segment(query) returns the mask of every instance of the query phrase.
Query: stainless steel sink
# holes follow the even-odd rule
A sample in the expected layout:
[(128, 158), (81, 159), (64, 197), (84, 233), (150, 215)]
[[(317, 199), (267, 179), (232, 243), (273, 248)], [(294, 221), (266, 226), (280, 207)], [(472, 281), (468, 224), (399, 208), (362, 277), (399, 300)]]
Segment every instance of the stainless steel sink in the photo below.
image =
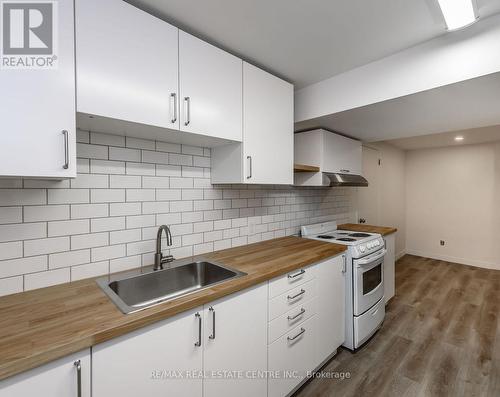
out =
[(202, 290), (247, 274), (218, 264), (202, 260), (194, 262), (180, 264), (173, 262), (171, 268), (132, 276), (127, 276), (111, 281), (109, 276), (98, 279), (97, 283), (123, 313), (127, 314), (147, 308), (169, 300)]

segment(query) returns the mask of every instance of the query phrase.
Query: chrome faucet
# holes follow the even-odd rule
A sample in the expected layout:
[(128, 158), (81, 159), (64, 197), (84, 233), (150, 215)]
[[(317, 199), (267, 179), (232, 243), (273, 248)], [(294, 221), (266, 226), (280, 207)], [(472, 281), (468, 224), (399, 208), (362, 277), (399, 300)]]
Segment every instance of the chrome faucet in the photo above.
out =
[(157, 235), (156, 247), (155, 260), (153, 270), (155, 271), (163, 269), (163, 263), (170, 263), (175, 260), (172, 255), (163, 256), (161, 246), (161, 240), (163, 231), (165, 231), (167, 242), (167, 246), (172, 246), (172, 237), (170, 229), (167, 225), (163, 225), (159, 227)]

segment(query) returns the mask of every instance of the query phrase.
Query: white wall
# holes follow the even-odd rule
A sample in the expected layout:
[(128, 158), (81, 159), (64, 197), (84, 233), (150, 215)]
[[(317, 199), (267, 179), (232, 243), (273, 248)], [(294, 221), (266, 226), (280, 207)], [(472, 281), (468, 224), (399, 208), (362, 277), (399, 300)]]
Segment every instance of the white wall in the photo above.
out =
[[(500, 253), (499, 249), (500, 223), (500, 142), (476, 145), (469, 145), (409, 151), (406, 157), (406, 195), (407, 219), (406, 249), (408, 253), (489, 268), (500, 269)], [(440, 246), (440, 240), (444, 240), (446, 245)]]
[(326, 220), (351, 221), (351, 188), (295, 188), (287, 186), (211, 186), (210, 181), (210, 149), (79, 131), (77, 152), (78, 160), (78, 176), (75, 180), (54, 181), (10, 179), (0, 180), (0, 295), (8, 294), (152, 264), (158, 225), (167, 224), (171, 226), (174, 243), (169, 252), (177, 258), (189, 256), (297, 233), (300, 225)]
[[(368, 223), (384, 226), (396, 227), (398, 231), (396, 235), (396, 255), (400, 256), (405, 253), (406, 237), (406, 204), (405, 199), (406, 193), (405, 176), (405, 151), (386, 143), (375, 143), (363, 148), (363, 172), (369, 182), (369, 188), (358, 188), (358, 215), (366, 218)], [(377, 159), (381, 160), (379, 165)]]

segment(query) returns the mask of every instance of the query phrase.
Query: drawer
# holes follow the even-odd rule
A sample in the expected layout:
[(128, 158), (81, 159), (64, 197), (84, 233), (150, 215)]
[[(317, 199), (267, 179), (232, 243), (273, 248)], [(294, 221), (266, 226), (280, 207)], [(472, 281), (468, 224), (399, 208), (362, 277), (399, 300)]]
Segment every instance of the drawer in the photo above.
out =
[(268, 397), (282, 397), (288, 395), (305, 377), (308, 371), (314, 370), (315, 366), (314, 360), (316, 323), (316, 316), (313, 316), (300, 325), (271, 344), (268, 348), (268, 359), (269, 371), (274, 374), (276, 372), (279, 376), (269, 378), (268, 385)]
[(289, 311), (298, 307), (305, 302), (316, 296), (316, 280), (314, 277), (312, 280), (301, 284), (274, 298), (269, 301), (269, 321), (273, 320)]
[(379, 327), (383, 321), (385, 316), (385, 301), (383, 297), (372, 308), (368, 310), (360, 316), (354, 316), (354, 339), (355, 347), (358, 347), (371, 337), (376, 331)]
[(274, 279), (269, 282), (269, 298), (271, 299), (286, 292), (291, 289), (310, 280), (315, 277), (315, 266), (308, 266), (310, 267), (301, 268)]
[(269, 323), (268, 339), (269, 343), (273, 342), (284, 334), (290, 331), (298, 326), (306, 320), (316, 314), (317, 298), (313, 298), (299, 305), (295, 308), (276, 318)]

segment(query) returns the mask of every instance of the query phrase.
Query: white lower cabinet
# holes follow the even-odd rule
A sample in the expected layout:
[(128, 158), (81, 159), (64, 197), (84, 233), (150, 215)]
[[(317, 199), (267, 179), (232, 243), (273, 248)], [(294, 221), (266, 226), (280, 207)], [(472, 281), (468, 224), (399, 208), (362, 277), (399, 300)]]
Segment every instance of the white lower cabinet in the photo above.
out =
[(395, 294), (395, 238), (396, 234), (392, 233), (384, 237), (387, 252), (384, 258), (384, 262), (383, 266), (384, 270), (384, 292), (385, 302), (387, 303)]
[(106, 397), (110, 396), (131, 397), (144, 396), (151, 397), (171, 395), (178, 397), (220, 397), (237, 395), (241, 397), (266, 396), (267, 379), (260, 377), (252, 378), (254, 371), (264, 372), (267, 368), (267, 283), (221, 299), (146, 328), (99, 345), (93, 349), (92, 388), (94, 397)]
[(221, 397), (230, 396), (247, 397), (266, 396), (267, 380), (262, 376), (258, 376), (267, 370), (267, 283), (255, 287), (211, 303), (204, 307), (205, 328), (204, 341), (204, 357), (203, 364), (206, 377), (203, 386), (203, 397)]
[[(155, 397), (164, 396), (169, 393), (173, 396), (182, 396), (191, 397), (202, 396), (202, 379), (199, 375), (202, 369), (202, 349), (203, 327), (200, 328), (203, 313), (202, 306), (148, 327), (95, 346), (92, 351), (92, 397), (105, 397), (109, 396), (132, 397), (142, 396)], [(196, 345), (200, 341), (200, 346)]]
[(316, 367), (315, 356), (315, 341), (317, 330), (316, 324), (317, 320), (316, 316), (311, 317), (270, 345), (268, 350), (269, 360), (269, 371), (270, 375), (268, 383), (268, 397), (281, 397), (287, 395), (306, 378), (308, 371), (312, 371)]
[(7, 379), (0, 382), (0, 397), (50, 396), (51, 397), (91, 397), (91, 368), (90, 349), (85, 350), (57, 360)]

